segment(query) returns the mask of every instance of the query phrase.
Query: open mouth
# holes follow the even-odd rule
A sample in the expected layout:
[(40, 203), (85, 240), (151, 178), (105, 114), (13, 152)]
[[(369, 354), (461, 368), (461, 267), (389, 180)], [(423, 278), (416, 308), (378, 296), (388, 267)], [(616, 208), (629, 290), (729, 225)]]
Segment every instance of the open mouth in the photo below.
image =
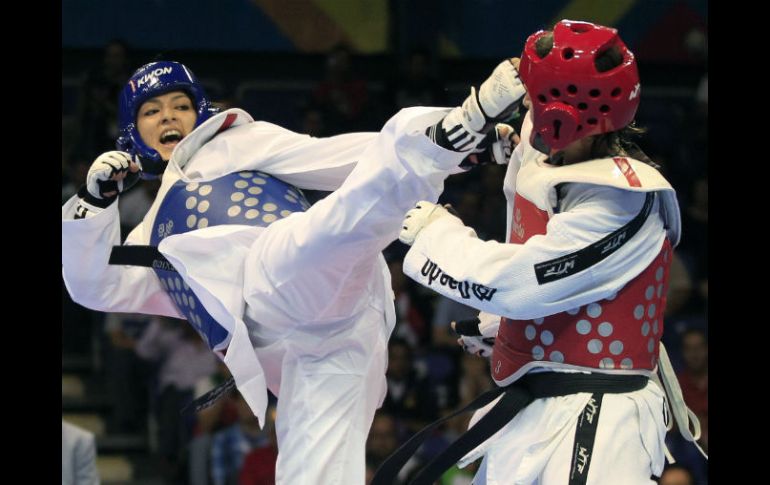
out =
[(160, 137), (160, 143), (165, 146), (175, 146), (178, 142), (182, 140), (183, 136), (180, 131), (175, 129), (171, 129), (163, 132)]

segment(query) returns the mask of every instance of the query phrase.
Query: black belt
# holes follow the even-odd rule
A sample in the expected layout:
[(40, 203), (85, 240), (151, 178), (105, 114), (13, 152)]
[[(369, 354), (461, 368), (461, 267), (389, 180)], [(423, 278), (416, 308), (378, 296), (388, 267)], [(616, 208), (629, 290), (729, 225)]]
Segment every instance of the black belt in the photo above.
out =
[(111, 265), (125, 265), (147, 267), (174, 272), (177, 272), (173, 266), (158, 250), (156, 246), (132, 245), (126, 246), (113, 246), (108, 263)]
[(418, 432), (391, 455), (381, 464), (372, 480), (371, 485), (391, 485), (404, 465), (436, 427), (444, 422), (469, 411), (474, 411), (490, 403), (501, 394), (504, 394), (500, 401), (472, 427), (422, 469), (408, 485), (431, 485), (447, 470), (469, 452), (485, 441), (506, 424), (535, 399), (568, 395), (582, 392), (601, 393), (623, 393), (636, 391), (644, 388), (649, 380), (646, 376), (634, 375), (626, 375), (544, 372), (526, 375), (509, 386), (493, 388), (478, 397), (465, 407), (445, 417), (430, 424)]

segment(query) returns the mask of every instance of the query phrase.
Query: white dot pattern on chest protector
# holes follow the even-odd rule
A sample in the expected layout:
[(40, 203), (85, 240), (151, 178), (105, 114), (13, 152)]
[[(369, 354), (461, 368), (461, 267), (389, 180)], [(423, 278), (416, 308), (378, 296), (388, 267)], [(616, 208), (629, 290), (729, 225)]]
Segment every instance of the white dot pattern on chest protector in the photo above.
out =
[(632, 369), (633, 367), (633, 363), (632, 359), (628, 358), (624, 358), (623, 360), (622, 358), (620, 365), (621, 369)]
[(648, 318), (652, 318), (655, 316), (656, 306), (654, 303), (652, 304), (650, 304), (648, 308), (647, 313)]
[(655, 343), (655, 339), (653, 338), (648, 339), (647, 350), (651, 354), (654, 350)]
[(193, 214), (192, 214), (187, 217), (186, 222), (188, 228), (193, 228), (195, 225), (197, 221), (197, 216), (196, 216)]
[(191, 182), (186, 185), (186, 190), (192, 192), (198, 189), (199, 185), (197, 182)]
[(659, 327), (658, 320), (656, 319), (653, 324), (653, 334), (657, 335), (658, 333)]
[(287, 210), (282, 210), (280, 213), (281, 216), (284, 217), (288, 217), (292, 212)]
[(244, 202), (244, 205), (247, 207), (253, 207), (257, 205), (258, 205), (259, 201), (257, 198), (249, 197), (251, 198), (247, 198)]
[(654, 297), (655, 291), (655, 289), (653, 285), (651, 285), (646, 288), (645, 293), (645, 298), (646, 300), (650, 300)]
[(274, 214), (265, 214), (262, 218), (263, 221), (267, 223), (271, 223), (275, 221), (278, 217)]
[(544, 321), (544, 318), (537, 318), (532, 321), (537, 325), (541, 325)]
[(619, 355), (622, 353), (624, 346), (622, 342), (618, 340), (614, 340), (616, 341), (611, 342), (609, 346), (609, 350), (611, 354), (615, 355)]
[(262, 193), (263, 191), (264, 190), (260, 187), (254, 186), (250, 187), (249, 186), (248, 193), (254, 195), (258, 195)]
[(660, 267), (656, 269), (655, 276), (656, 281), (660, 282), (662, 280), (664, 271), (663, 267)]
[(552, 332), (546, 330), (541, 333), (540, 338), (542, 343), (547, 346), (552, 344), (554, 340), (554, 338)]
[(245, 217), (248, 219), (254, 219), (259, 215), (259, 211), (255, 209), (251, 209), (247, 211), (246, 212)]
[(201, 196), (207, 196), (211, 193), (213, 189), (211, 185), (205, 185), (201, 186), (198, 192)]
[(603, 337), (607, 337), (611, 335), (613, 331), (613, 325), (609, 322), (604, 322), (600, 323), (597, 330), (599, 334)]
[(613, 359), (609, 358), (602, 358), (600, 362), (600, 368), (605, 369), (612, 369), (615, 367)]
[(592, 303), (587, 306), (586, 313), (592, 318), (597, 318), (601, 315), (602, 311), (602, 306), (597, 303)]
[(642, 305), (637, 305), (634, 309), (634, 318), (638, 320), (641, 320), (644, 315), (644, 306)]
[(246, 195), (241, 192), (234, 192), (233, 194), (232, 192), (230, 199), (234, 202), (239, 202), (244, 199), (245, 196)]
[(536, 330), (534, 326), (530, 325), (528, 325), (525, 329), (525, 337), (530, 341), (535, 339), (536, 335)]
[(582, 307), (578, 307), (568, 310), (567, 311), (568, 314), (573, 315), (577, 315), (579, 312), (581, 308)]
[(207, 201), (205, 200), (199, 203), (197, 209), (199, 213), (204, 213), (209, 209), (210, 205), (211, 204)]
[(252, 182), (259, 185), (263, 185), (266, 184), (266, 180), (264, 178), (258, 177), (254, 177), (252, 180)]
[(580, 319), (576, 324), (576, 329), (579, 334), (583, 335), (587, 335), (591, 330), (592, 327), (591, 322), (585, 319)]
[(197, 198), (193, 196), (189, 196), (186, 200), (185, 204), (186, 208), (191, 210), (195, 206), (197, 202)]
[(207, 227), (209, 222), (207, 218), (201, 218), (198, 222), (197, 227), (200, 229)]
[(603, 345), (603, 343), (599, 340), (597, 339), (593, 339), (588, 342), (587, 347), (589, 352), (593, 354), (596, 354), (602, 351)]
[(243, 189), (247, 187), (249, 185), (247, 181), (243, 180), (238, 180), (234, 182), (234, 186), (239, 189)]
[(542, 360), (545, 354), (544, 349), (540, 346), (534, 346), (532, 349), (532, 355), (534, 359), (538, 360)]
[(562, 353), (558, 351), (552, 351), (550, 355), (550, 360), (554, 362), (561, 363), (565, 362), (564, 361), (564, 357)]
[(236, 217), (241, 211), (241, 210), (240, 206), (232, 206), (228, 208), (227, 213), (229, 217)]
[(641, 327), (641, 330), (642, 336), (646, 336), (645, 337), (649, 334), (650, 330), (650, 324), (648, 321), (644, 321), (644, 322)]

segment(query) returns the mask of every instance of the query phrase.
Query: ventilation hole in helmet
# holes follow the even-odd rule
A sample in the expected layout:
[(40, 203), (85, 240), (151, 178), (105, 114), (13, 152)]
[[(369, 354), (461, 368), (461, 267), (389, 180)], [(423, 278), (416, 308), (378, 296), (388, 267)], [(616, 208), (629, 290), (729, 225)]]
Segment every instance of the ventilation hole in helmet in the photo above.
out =
[(577, 92), (577, 87), (574, 85), (569, 85), (567, 88), (567, 92), (571, 95), (575, 95)]
[(600, 90), (596, 89), (593, 89), (589, 91), (589, 95), (594, 98), (598, 97), (601, 93)]
[(607, 105), (601, 105), (600, 110), (603, 113), (607, 113), (610, 111), (610, 107)]
[(611, 95), (613, 98), (617, 98), (619, 97), (621, 93), (621, 88), (619, 87), (617, 87), (612, 90)]
[(554, 120), (553, 124), (554, 128), (554, 139), (558, 140), (560, 136), (561, 121), (559, 120)]
[(568, 60), (573, 58), (574, 56), (574, 50), (571, 48), (566, 48), (562, 51), (562, 55), (563, 59)]
[(588, 124), (591, 125), (596, 125), (597, 123), (597, 119), (595, 118), (589, 118), (587, 121)]
[(541, 94), (537, 96), (540, 103), (546, 103), (547, 99), (546, 99), (545, 95)]
[(578, 103), (578, 109), (582, 111), (586, 110), (588, 106), (587, 105), (586, 103), (582, 102), (580, 103)]
[(592, 25), (584, 23), (580, 23), (582, 24), (572, 24), (570, 25), (570, 29), (575, 33), (583, 33), (588, 32), (592, 29)]
[(578, 125), (576, 129), (576, 131), (581, 131), (582, 129), (582, 125)]
[(556, 98), (560, 97), (560, 93), (561, 94), (559, 90), (555, 88), (551, 89), (550, 93), (552, 97)]

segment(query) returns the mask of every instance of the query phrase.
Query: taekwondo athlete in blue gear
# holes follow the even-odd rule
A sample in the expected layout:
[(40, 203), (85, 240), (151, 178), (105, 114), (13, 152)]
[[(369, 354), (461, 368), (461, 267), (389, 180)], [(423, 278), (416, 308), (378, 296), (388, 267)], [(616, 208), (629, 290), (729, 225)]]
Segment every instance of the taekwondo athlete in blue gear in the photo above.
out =
[[(472, 143), (461, 152), (434, 142), (425, 132), (448, 116), (450, 109), (425, 107), (403, 109), (387, 122), (379, 133), (352, 133), (320, 139), (298, 134), (266, 122), (256, 121), (237, 107), (212, 115), (192, 73), (180, 64), (168, 63), (170, 70), (150, 65), (139, 70), (128, 82), (126, 104), (131, 115), (122, 117), (120, 150), (102, 154), (93, 163), (85, 188), (62, 206), (62, 259), (64, 281), (74, 301), (99, 311), (147, 313), (188, 319), (229, 368), (240, 391), (260, 422), (264, 422), (268, 388), (278, 397), (276, 429), (279, 449), (276, 484), (363, 484), (365, 473), (364, 445), (376, 409), (381, 405), (386, 391), (387, 341), (396, 322), (390, 276), (381, 251), (397, 237), (404, 213), (419, 200), (437, 200), (448, 174), (460, 172), (459, 164), (478, 146)], [(157, 197), (142, 222), (126, 237), (125, 246), (156, 246), (176, 272), (146, 267), (107, 264), (114, 246), (120, 245), (118, 209), (114, 202), (138, 169), (153, 166), (139, 141), (162, 156), (151, 172), (165, 164)], [(501, 105), (499, 111), (486, 104), (483, 111), (495, 114), (514, 101), (493, 98), (512, 89), (494, 89), (496, 84), (513, 82), (505, 75), (488, 80), (480, 89)], [(300, 189), (334, 191), (308, 210)], [(131, 96), (147, 96), (142, 103), (133, 102)]]

